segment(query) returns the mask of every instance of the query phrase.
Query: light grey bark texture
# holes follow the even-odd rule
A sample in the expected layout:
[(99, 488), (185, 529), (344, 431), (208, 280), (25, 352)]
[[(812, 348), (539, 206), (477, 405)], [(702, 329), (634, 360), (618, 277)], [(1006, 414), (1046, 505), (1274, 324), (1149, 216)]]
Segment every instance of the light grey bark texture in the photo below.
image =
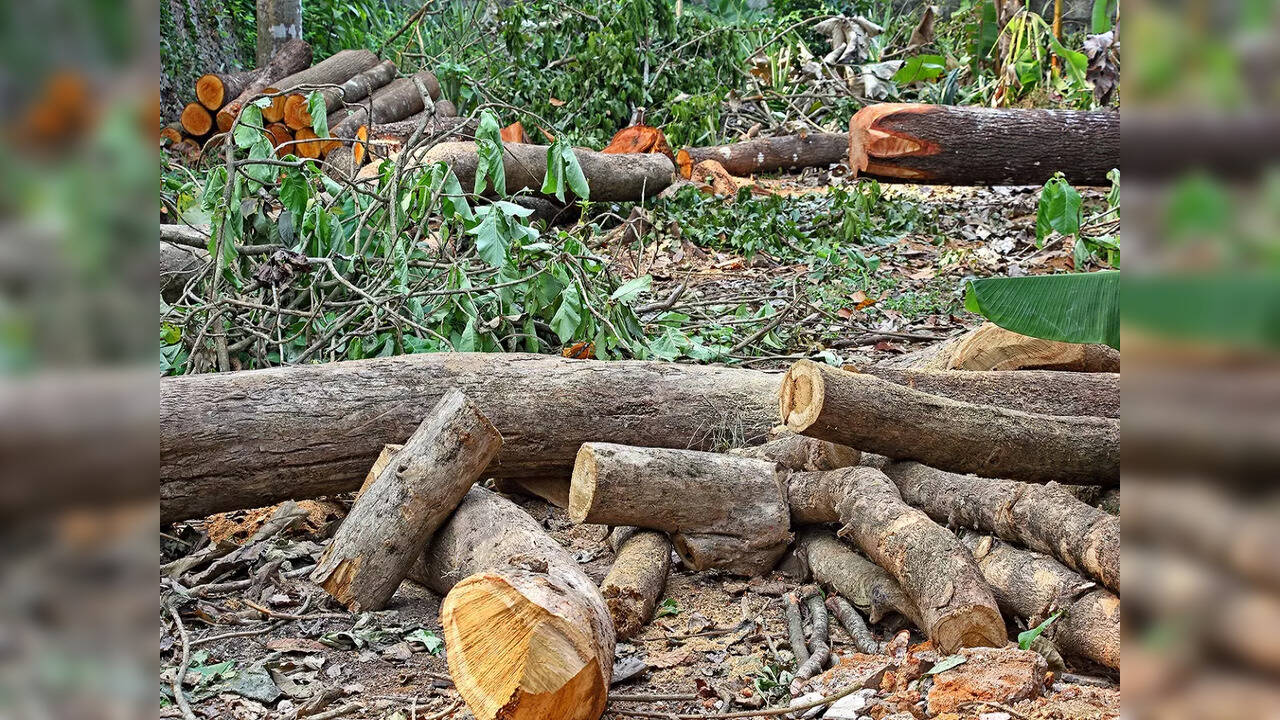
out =
[(256, 17), (257, 37), (256, 60), (259, 67), (267, 65), (277, 50), (288, 40), (301, 39), (303, 34), (302, 19), (302, 0), (256, 0)]

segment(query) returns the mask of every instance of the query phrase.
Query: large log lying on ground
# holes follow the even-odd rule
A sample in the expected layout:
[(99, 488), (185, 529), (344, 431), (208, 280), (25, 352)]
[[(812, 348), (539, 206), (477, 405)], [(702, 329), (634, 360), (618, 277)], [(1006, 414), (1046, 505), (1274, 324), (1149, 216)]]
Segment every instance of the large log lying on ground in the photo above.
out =
[(246, 104), (262, 93), (276, 81), (302, 70), (311, 64), (312, 50), (309, 44), (302, 40), (296, 39), (284, 42), (272, 57), (270, 62), (261, 69), (261, 73), (236, 96), (222, 107), (216, 114), (218, 131), (225, 132), (230, 130), (235, 119)]
[(1001, 109), (967, 106), (886, 103), (864, 107), (849, 120), (849, 165), (854, 174), (887, 180), (949, 185), (1041, 185), (1060, 171), (1075, 185), (1109, 185), (1107, 173), (1120, 165), (1120, 114), (1110, 110), (1085, 111), (1028, 109)]
[(592, 581), (583, 574), (573, 557), (512, 502), (482, 488), (473, 487), (423, 555), (429, 588), (445, 596), (441, 616), (451, 680), (477, 720), (542, 720), (546, 718), (597, 720), (604, 710), (613, 669), (615, 634), (605, 601)]
[(1057, 558), (1069, 567), (1098, 581), (1113, 591), (1119, 592), (1120, 570), (1120, 528), (1119, 519), (1076, 499), (1053, 484), (1040, 485), (948, 473), (914, 462), (888, 464), (884, 471), (896, 484), (903, 498), (939, 522), (989, 533)]
[[(582, 148), (575, 148), (574, 152), (588, 182), (591, 200), (616, 201), (635, 201), (653, 197), (672, 183), (674, 175), (674, 167), (670, 159), (660, 154), (605, 154)], [(546, 174), (546, 146), (504, 143), (505, 182), (508, 193), (516, 193), (525, 190), (539, 194)], [(450, 166), (465, 189), (473, 188), (478, 161), (475, 143), (470, 142), (440, 143), (415, 156), (415, 161), (423, 163), (443, 162)]]
[(333, 137), (348, 138), (355, 137), (358, 128), (371, 124), (386, 123), (401, 120), (423, 111), (424, 103), (422, 94), (418, 87), (419, 82), (424, 86), (432, 100), (438, 99), (440, 93), (439, 84), (434, 75), (426, 70), (409, 77), (393, 80), (373, 93), (367, 101), (348, 108), (331, 113), (328, 120), (330, 133)]
[(808, 524), (842, 522), (840, 533), (896, 579), (919, 611), (919, 626), (941, 652), (949, 654), (962, 647), (981, 646), (1002, 647), (1007, 641), (1004, 623), (988, 585), (969, 552), (954, 535), (919, 510), (908, 505), (884, 473), (868, 466), (815, 473), (793, 473), (788, 480), (788, 497), (793, 522)]
[(598, 440), (649, 446), (710, 448), (727, 437), (741, 437), (750, 443), (764, 439), (776, 418), (777, 374), (749, 370), (638, 361), (590, 361), (524, 354), (441, 353), (161, 379), (160, 465), (162, 522), (201, 517), (220, 511), (265, 506), (288, 498), (308, 498), (356, 489), (384, 444), (404, 442), (447, 389), (457, 385), (497, 427), (507, 442), (489, 472), (492, 476), (522, 478), (566, 478), (570, 473), (577, 451), (584, 442)]
[[(320, 91), (325, 103), (326, 113), (333, 111), (343, 103), (357, 103), (393, 81), (398, 70), (392, 60), (386, 60), (360, 72), (341, 83), (340, 87), (328, 87)], [(306, 106), (306, 94), (291, 95), (286, 101), (284, 120), (287, 125), (294, 130), (312, 126), (314, 121)]]
[(1059, 610), (1063, 614), (1043, 633), (1057, 648), (1073, 657), (1087, 659), (1115, 669), (1120, 668), (1120, 601), (1114, 594), (1097, 586), (1046, 555), (1020, 549), (986, 535), (966, 533), (961, 540), (972, 551), (1002, 610), (1025, 621), (1027, 627), (1034, 627)]
[[(583, 444), (576, 458), (569, 498), (569, 517), (573, 522), (615, 525), (637, 525), (669, 533), (683, 562), (695, 571), (716, 568), (735, 574), (750, 576), (767, 573), (785, 552), (792, 539), (786, 497), (774, 462), (699, 451), (637, 447), (607, 443), (590, 442)], [(630, 522), (635, 517), (645, 518), (645, 522)]]
[(608, 541), (615, 554), (614, 564), (600, 587), (616, 629), (618, 640), (628, 640), (635, 636), (650, 620), (665, 587), (670, 565), (672, 545), (667, 536), (659, 532), (624, 526), (617, 528), (610, 534)]
[(1120, 418), (1120, 377), (1118, 373), (1088, 373), (1053, 371), (962, 371), (901, 369), (872, 365), (853, 370), (927, 393), (969, 403), (992, 405), (1024, 412), (1052, 415)]
[(676, 155), (676, 163), (682, 177), (689, 180), (694, 166), (706, 160), (714, 160), (732, 175), (739, 177), (809, 167), (822, 167), (845, 162), (848, 156), (848, 136), (840, 133), (815, 133), (757, 139), (719, 146), (680, 149)]
[(871, 623), (878, 623), (889, 613), (898, 613), (917, 627), (925, 626), (918, 609), (902, 589), (900, 584), (882, 568), (865, 558), (826, 529), (811, 527), (800, 531), (797, 541), (797, 554), (812, 575), (814, 582), (834, 591), (867, 614)]
[(210, 73), (199, 77), (195, 84), (195, 93), (198, 101), (212, 113), (216, 113), (230, 100), (237, 97), (266, 72), (268, 68), (264, 67), (258, 69), (226, 74)]
[(444, 523), (502, 446), (502, 437), (486, 418), (455, 388), (447, 392), (401, 449), (365, 487), (318, 562), (310, 578), (353, 613), (379, 609), (391, 598), (433, 533)]
[(802, 360), (793, 365), (784, 378), (780, 395), (780, 416), (789, 429), (809, 436), (901, 459), (912, 459), (950, 470), (1039, 482), (1056, 481), (1078, 484), (1116, 484), (1119, 479), (1119, 421), (1107, 418), (1054, 416), (1026, 413), (994, 406), (965, 403), (920, 392), (871, 376)]
[(903, 369), (992, 371), (999, 370), (1053, 370), (1116, 373), (1120, 372), (1120, 354), (1118, 350), (1099, 344), (1078, 344), (1028, 337), (987, 322), (957, 337), (880, 363), (884, 367)]

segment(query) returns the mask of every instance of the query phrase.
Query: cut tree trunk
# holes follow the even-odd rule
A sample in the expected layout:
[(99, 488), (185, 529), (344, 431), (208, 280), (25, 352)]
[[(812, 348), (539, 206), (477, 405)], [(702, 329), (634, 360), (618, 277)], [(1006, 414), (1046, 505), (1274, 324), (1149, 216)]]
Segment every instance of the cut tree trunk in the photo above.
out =
[(423, 111), (425, 106), (422, 95), (417, 86), (415, 79), (426, 88), (432, 100), (439, 96), (439, 85), (433, 73), (422, 71), (411, 77), (396, 79), (374, 92), (368, 100), (348, 109), (340, 118), (330, 117), (330, 134), (335, 137), (349, 138), (354, 137), (356, 132), (361, 126), (398, 121)]
[(1120, 165), (1120, 114), (1110, 110), (1086, 111), (1031, 109), (1001, 109), (965, 106), (886, 103), (864, 107), (849, 120), (848, 157), (852, 173), (884, 180), (953, 185), (1041, 185), (1061, 171), (1072, 185), (1110, 185), (1107, 173)]
[(1119, 592), (1120, 570), (1120, 528), (1119, 519), (1076, 499), (1054, 484), (1040, 485), (954, 474), (911, 462), (889, 464), (884, 471), (892, 479), (907, 502), (922, 509), (938, 522), (954, 526), (975, 529), (1056, 557), (1072, 569), (1098, 581), (1111, 590)]
[(568, 552), (544, 532), (537, 522), (511, 502), (483, 488), (473, 487), (424, 554), (423, 578), (431, 589), (445, 596), (441, 616), (451, 680), (477, 720), (542, 720), (549, 717), (570, 720), (597, 720), (605, 708), (614, 660), (615, 633), (604, 598)]
[(815, 133), (806, 135), (794, 135), (759, 139), (719, 146), (696, 148), (684, 148), (677, 152), (675, 161), (682, 178), (689, 179), (694, 166), (709, 159), (717, 162), (732, 175), (737, 177), (810, 167), (824, 167), (845, 162), (848, 156), (849, 140), (847, 135), (839, 133)]
[(429, 539), (446, 520), (503, 445), (500, 434), (457, 388), (447, 392), (401, 449), (363, 491), (317, 563), (311, 579), (343, 605), (356, 613), (381, 609), (392, 596)]
[(860, 372), (923, 392), (967, 403), (993, 405), (1023, 412), (1050, 415), (1120, 418), (1120, 377), (1118, 373), (1086, 373), (1043, 370), (1001, 371), (960, 371), (900, 369), (872, 365), (859, 368), (846, 366), (846, 370)]
[(301, 142), (296, 143), (293, 147), (296, 154), (303, 158), (316, 159), (320, 159), (325, 143), (323, 140), (319, 139), (316, 133), (309, 128), (303, 128), (296, 131), (294, 135), (294, 139)]
[(160, 388), (161, 514), (164, 522), (205, 516), (220, 511), (258, 507), (293, 498), (302, 499), (355, 490), (385, 443), (404, 441), (422, 420), (417, 408), (432, 407), (449, 387), (459, 387), (505, 436), (506, 444), (488, 473), (494, 477), (567, 478), (581, 443), (596, 440), (660, 447), (710, 448), (732, 437), (755, 443), (765, 438), (776, 417), (777, 374), (751, 370), (638, 361), (591, 361), (522, 354), (437, 353), (161, 379)]
[(1119, 479), (1119, 421), (1107, 418), (1052, 416), (1019, 412), (989, 405), (965, 403), (921, 392), (871, 376), (802, 360), (793, 365), (784, 379), (780, 396), (780, 414), (788, 429), (810, 436), (899, 459), (911, 459), (949, 470), (1038, 482), (1058, 481), (1073, 484), (1117, 484)]
[(615, 553), (614, 564), (600, 587), (614, 624), (619, 641), (631, 640), (651, 620), (658, 601), (664, 590), (669, 570), (672, 543), (663, 533), (629, 527), (618, 527), (610, 534), (609, 543)]
[[(673, 182), (674, 168), (669, 158), (659, 154), (605, 154), (582, 148), (575, 148), (574, 152), (589, 184), (591, 200), (616, 201), (636, 201), (656, 195)], [(539, 194), (546, 172), (547, 148), (543, 146), (507, 143), (503, 146), (507, 193), (515, 193), (525, 190)], [(444, 162), (452, 169), (465, 190), (473, 187), (478, 161), (475, 143), (468, 142), (440, 143), (415, 158), (424, 163)]]
[(168, 242), (160, 241), (160, 294), (167, 302), (173, 302), (178, 299), (187, 283), (205, 271), (210, 257), (206, 250), (189, 247)]
[(380, 62), (375, 54), (366, 49), (349, 49), (342, 50), (310, 67), (273, 81), (272, 85), (282, 92), (289, 92), (296, 89), (308, 92), (305, 86), (328, 85), (341, 85), (360, 73), (375, 66)]
[(161, 147), (174, 145), (185, 139), (185, 134), (180, 122), (167, 125), (161, 129), (159, 134)]
[(837, 593), (865, 613), (873, 624), (878, 623), (889, 614), (897, 613), (919, 628), (926, 627), (914, 603), (902, 589), (898, 581), (882, 568), (864, 557), (829, 530), (811, 527), (803, 530), (798, 534), (797, 553), (807, 567), (815, 582)]
[(811, 523), (842, 522), (840, 533), (882, 568), (892, 574), (920, 612), (920, 625), (941, 653), (950, 654), (962, 647), (982, 646), (1001, 647), (1007, 642), (1005, 626), (991, 591), (967, 548), (950, 532), (904, 501), (893, 484), (882, 472), (866, 466), (819, 473), (795, 473), (790, 476), (788, 494), (793, 521)]
[(180, 117), (180, 123), (185, 132), (194, 138), (203, 138), (211, 133), (214, 125), (212, 116), (208, 110), (198, 102), (192, 102), (185, 106)]
[(682, 560), (693, 570), (718, 569), (747, 577), (767, 573), (785, 552), (792, 539), (786, 497), (774, 462), (687, 450), (645, 448), (588, 441), (578, 452), (570, 489), (569, 516), (574, 522), (645, 527), (669, 533)]
[(1015, 333), (988, 322), (960, 336), (924, 349), (882, 362), (879, 366), (901, 369), (992, 371), (999, 370), (1059, 370), (1066, 371), (1116, 373), (1120, 372), (1120, 352), (1105, 345), (1068, 343), (1035, 338)]
[[(325, 103), (326, 113), (332, 112), (344, 103), (355, 103), (366, 98), (395, 79), (397, 68), (393, 61), (386, 60), (358, 73), (342, 83), (340, 88), (324, 88), (320, 91)], [(285, 110), (285, 122), (294, 129), (313, 126), (314, 121), (306, 106), (306, 95), (300, 94), (289, 97)]]
[(1025, 621), (1028, 628), (1037, 626), (1055, 612), (1062, 611), (1062, 615), (1049, 626), (1042, 635), (1069, 656), (1087, 659), (1118, 670), (1120, 666), (1120, 602), (1117, 596), (1087, 580), (1052, 558), (1042, 554), (1020, 549), (991, 537), (974, 533), (965, 533), (961, 540), (973, 553), (1002, 610)]
[(860, 451), (841, 445), (783, 431), (781, 435), (759, 446), (735, 449), (729, 452), (735, 455), (772, 461), (789, 470), (804, 471), (820, 471), (831, 470), (858, 465), (861, 458)]
[(232, 99), (237, 97), (242, 93), (265, 72), (265, 68), (227, 74), (212, 73), (201, 76), (195, 83), (195, 93), (198, 101), (212, 113), (216, 113)]
[(290, 40), (296, 40), (302, 37), (302, 0), (256, 0), (256, 17), (257, 39), (256, 56), (259, 67), (266, 65)]
[(278, 123), (283, 121), (284, 109), (288, 97), (278, 89), (274, 87), (268, 87), (263, 90), (263, 94), (269, 96), (270, 103), (261, 109), (261, 113), (264, 121), (268, 123)]
[(399, 153), (421, 124), (425, 121), (422, 137), (429, 140), (445, 137), (457, 141), (473, 141), (479, 120), (467, 118), (437, 116), (423, 112), (399, 121), (373, 125), (369, 130), (370, 146), (375, 156), (383, 158)]
[(435, 115), (440, 118), (453, 117), (458, 116), (458, 111), (456, 105), (452, 102), (446, 99), (441, 99), (435, 102)]
[(226, 132), (230, 130), (234, 121), (245, 105), (261, 94), (276, 81), (309, 66), (312, 59), (312, 50), (309, 44), (301, 39), (287, 41), (280, 45), (267, 64), (259, 63), (261, 72), (242, 92), (227, 103), (217, 112), (217, 125), (220, 132)]

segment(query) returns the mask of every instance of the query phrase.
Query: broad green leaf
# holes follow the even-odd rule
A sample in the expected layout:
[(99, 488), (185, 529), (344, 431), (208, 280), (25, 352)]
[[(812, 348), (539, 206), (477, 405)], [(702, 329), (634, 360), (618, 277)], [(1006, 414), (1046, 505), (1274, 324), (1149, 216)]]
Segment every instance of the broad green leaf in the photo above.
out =
[(477, 140), (489, 140), (496, 143), (501, 144), (501, 130), (496, 117), (492, 112), (486, 110), (482, 112), (475, 136)]
[(1018, 277), (997, 277), (969, 280), (966, 289), (966, 308), (1013, 332), (1038, 338), (1076, 343), (1103, 343), (1119, 349), (1119, 270), (1089, 273)]
[(305, 176), (296, 172), (290, 172), (284, 178), (281, 184), (279, 195), (282, 205), (296, 217), (302, 217), (305, 211), (307, 203), (310, 197), (310, 186)]
[(476, 237), (476, 249), (481, 258), (491, 266), (500, 267), (506, 264), (508, 248), (507, 240), (503, 234), (501, 224), (501, 213), (494, 210), (493, 205), (481, 209), (483, 216), (481, 221), (467, 231)]
[(967, 661), (966, 657), (959, 654), (955, 654), (944, 658), (938, 661), (931, 669), (924, 673), (926, 675), (935, 675), (963, 664)]
[(1112, 29), (1112, 20), (1111, 22), (1112, 9), (1118, 0), (1094, 0), (1091, 15), (1091, 26), (1093, 34), (1102, 34)]
[(655, 619), (667, 616), (678, 616), (681, 612), (677, 602), (674, 598), (666, 598), (658, 607), (654, 615)]
[(589, 200), (589, 186), (572, 147), (562, 139), (558, 139), (547, 148), (547, 170), (541, 190), (543, 194), (555, 195), (560, 201), (565, 202), (566, 190), (571, 191), (580, 199)]
[(1049, 33), (1047, 37), (1054, 52), (1066, 62), (1068, 72), (1075, 83), (1080, 86), (1084, 85), (1088, 63), (1088, 58), (1084, 53), (1066, 48), (1056, 37)]
[(649, 275), (643, 275), (627, 282), (617, 288), (610, 296), (610, 300), (626, 304), (632, 303), (640, 293), (649, 290), (652, 284), (652, 277)]
[(1065, 236), (1076, 235), (1079, 231), (1081, 216), (1081, 195), (1059, 174), (1047, 182), (1042, 191), (1038, 206), (1036, 230), (1037, 246), (1041, 245), (1051, 231), (1056, 231)]
[(582, 320), (583, 305), (577, 286), (572, 284), (565, 287), (561, 295), (561, 303), (550, 324), (552, 329), (563, 343), (567, 343), (573, 339)]
[(917, 55), (907, 60), (904, 64), (893, 76), (893, 81), (899, 84), (907, 84), (918, 81), (934, 80), (946, 72), (946, 62), (944, 58), (938, 55)]
[(327, 110), (323, 96), (320, 91), (313, 91), (308, 95), (307, 102), (307, 111), (312, 119), (312, 130), (318, 137), (323, 138), (328, 137), (329, 133), (327, 123)]
[(242, 149), (247, 148), (263, 137), (260, 129), (264, 125), (260, 107), (251, 104), (245, 107), (240, 116), (240, 121), (235, 129), (233, 137), (235, 144)]
[(1040, 636), (1043, 632), (1060, 617), (1063, 611), (1059, 610), (1035, 627), (1019, 633), (1018, 638), (1018, 644), (1020, 649), (1025, 650), (1029, 650), (1035, 639)]
[(441, 205), (451, 214), (467, 222), (474, 220), (474, 214), (465, 196), (459, 181), (454, 173), (445, 163), (441, 162), (433, 167), (431, 177), (431, 188), (439, 194)]

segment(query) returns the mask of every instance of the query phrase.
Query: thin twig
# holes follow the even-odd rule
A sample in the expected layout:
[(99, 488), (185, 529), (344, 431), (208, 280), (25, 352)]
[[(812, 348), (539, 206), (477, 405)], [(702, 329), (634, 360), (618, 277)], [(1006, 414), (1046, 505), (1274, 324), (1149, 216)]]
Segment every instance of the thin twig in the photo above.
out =
[(170, 605), (167, 609), (173, 621), (181, 643), (181, 654), (179, 664), (176, 669), (172, 681), (172, 691), (174, 695), (175, 701), (183, 715), (184, 720), (197, 720), (185, 696), (182, 686), (190, 661), (190, 640), (176, 609)]

